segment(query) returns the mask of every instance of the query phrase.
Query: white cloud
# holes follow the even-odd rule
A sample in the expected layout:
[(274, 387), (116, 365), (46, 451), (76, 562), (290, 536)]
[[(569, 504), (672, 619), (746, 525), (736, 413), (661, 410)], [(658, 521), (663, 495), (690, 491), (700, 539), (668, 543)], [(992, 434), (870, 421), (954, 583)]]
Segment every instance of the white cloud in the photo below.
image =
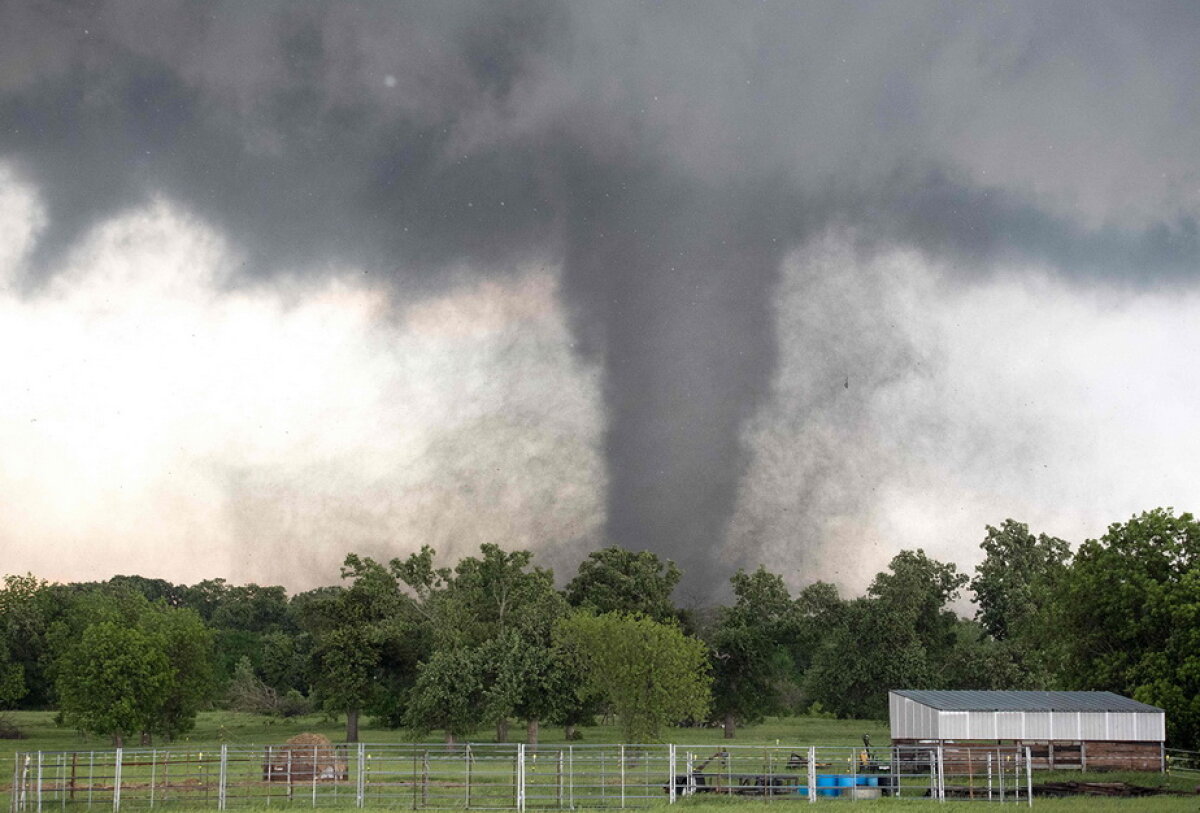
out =
[(98, 579), (123, 571), (187, 581), (216, 576), (308, 586), (333, 581), (342, 555), (351, 550), (394, 557), (428, 542), (457, 557), (484, 541), (533, 547), (588, 538), (599, 524), (603, 477), (596, 447), (600, 426), (597, 375), (573, 358), (551, 271), (519, 268), (502, 282), (465, 282), (437, 298), (397, 306), (383, 291), (352, 282), (364, 275), (342, 274), (284, 285), (231, 284), (238, 259), (217, 235), (164, 201), (106, 222), (87, 237), (43, 286), (20, 294), (17, 284), (40, 217), (35, 194), (9, 179), (0, 202), (0, 347), (0, 374), (7, 394), (0, 402), (0, 534), (6, 569), (62, 580)]
[(933, 556), (973, 568), (986, 525), (1011, 517), (1076, 543), (1137, 512), (1162, 505), (1196, 509), (1195, 460), (1200, 459), (1200, 435), (1194, 431), (1195, 406), (1200, 400), (1200, 367), (1190, 362), (1200, 351), (1200, 295), (1175, 291), (1144, 292), (1078, 287), (1037, 269), (1011, 269), (967, 281), (910, 253), (894, 252), (866, 259), (852, 249), (853, 235), (833, 234), (789, 260), (777, 310), (783, 356), (772, 401), (746, 432), (754, 456), (731, 534), (731, 556), (749, 540), (762, 545), (762, 561), (786, 574), (795, 586), (823, 577), (858, 592), (901, 549), (923, 547)]

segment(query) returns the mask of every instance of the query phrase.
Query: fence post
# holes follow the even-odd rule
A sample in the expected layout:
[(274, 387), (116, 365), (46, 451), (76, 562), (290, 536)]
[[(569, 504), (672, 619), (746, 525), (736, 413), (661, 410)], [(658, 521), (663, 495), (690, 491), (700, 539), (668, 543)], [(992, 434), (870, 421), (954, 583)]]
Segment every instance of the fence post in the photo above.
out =
[(470, 809), (471, 805), (471, 788), (472, 778), (471, 774), (472, 768), (471, 761), (472, 757), (471, 750), (471, 744), (467, 742), (465, 748), (465, 808)]
[(1027, 794), (1028, 804), (1031, 808), (1033, 804), (1032, 787), (1032, 771), (1031, 752), (1029, 747), (1027, 746), (1025, 750), (1026, 771), (1027, 785)]
[(619, 747), (619, 760), (620, 792), (620, 807), (623, 809), (626, 803), (626, 783), (625, 744), (622, 743)]
[(668, 747), (669, 775), (669, 804), (674, 804), (676, 800), (677, 785), (676, 778), (676, 745), (671, 743)]
[[(113, 800), (113, 811), (120, 811), (120, 802), (122, 778), (123, 748), (117, 748), (115, 752)], [(39, 789), (39, 812), (41, 807), (40, 802), (40, 786)]]
[(810, 803), (816, 802), (816, 750), (815, 746), (810, 746), (808, 752), (807, 768), (808, 782), (808, 798)]
[(517, 750), (517, 810), (521, 813), (525, 810), (526, 799), (525, 794), (526, 790), (525, 785), (525, 743), (519, 743)]
[(859, 752), (856, 748), (851, 751), (851, 767), (852, 785), (849, 793), (852, 800), (857, 800), (857, 789), (858, 781), (857, 777), (858, 761)]
[(361, 809), (364, 805), (365, 801), (365, 771), (366, 767), (365, 750), (365, 743), (359, 742), (357, 750), (356, 798), (356, 807)]
[(901, 796), (901, 790), (900, 775), (903, 764), (901, 757), (901, 752), (899, 746), (892, 746), (889, 750), (889, 772), (893, 795), (898, 798)]
[(219, 763), (218, 788), (218, 810), (226, 810), (227, 776), (228, 748), (227, 744), (221, 744)]

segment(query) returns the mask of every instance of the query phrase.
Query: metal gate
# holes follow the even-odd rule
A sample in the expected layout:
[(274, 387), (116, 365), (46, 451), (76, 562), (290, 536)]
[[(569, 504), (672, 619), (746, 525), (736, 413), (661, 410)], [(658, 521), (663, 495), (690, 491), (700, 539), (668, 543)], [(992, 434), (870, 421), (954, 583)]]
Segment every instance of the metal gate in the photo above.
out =
[(1032, 779), (1028, 749), (1013, 747), (899, 747), (874, 749), (814, 746), (735, 746), (654, 744), (576, 745), (474, 744), (354, 744), (347, 746), (315, 746), (311, 749), (224, 745), (214, 749), (162, 748), (17, 753), (14, 763), (9, 806), (11, 813), (50, 813), (54, 810), (152, 809), (156, 807), (234, 808), (257, 807), (388, 807), (418, 809), (554, 809), (643, 807), (694, 795), (737, 795), (773, 802), (917, 797), (1030, 803)]

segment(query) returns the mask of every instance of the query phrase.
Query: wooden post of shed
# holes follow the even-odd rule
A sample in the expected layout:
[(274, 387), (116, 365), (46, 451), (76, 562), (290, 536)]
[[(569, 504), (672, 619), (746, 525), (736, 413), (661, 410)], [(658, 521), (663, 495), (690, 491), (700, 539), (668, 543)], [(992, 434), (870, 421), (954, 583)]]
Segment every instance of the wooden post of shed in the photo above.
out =
[(1081, 771), (1086, 773), (1087, 769), (1087, 740), (1082, 740), (1080, 744), (1080, 749)]

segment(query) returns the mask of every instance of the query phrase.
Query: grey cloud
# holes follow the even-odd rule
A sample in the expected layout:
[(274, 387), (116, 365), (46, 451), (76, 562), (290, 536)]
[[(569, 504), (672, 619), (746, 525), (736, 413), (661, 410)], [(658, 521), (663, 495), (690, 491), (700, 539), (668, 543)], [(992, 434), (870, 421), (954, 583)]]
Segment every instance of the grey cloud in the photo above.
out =
[(529, 257), (558, 259), (580, 351), (605, 367), (608, 539), (658, 550), (679, 560), (695, 585), (713, 582), (747, 460), (741, 429), (769, 394), (779, 348), (769, 312), (784, 254), (830, 226), (850, 226), (879, 246), (908, 245), (980, 272), (1004, 262), (1045, 264), (1079, 280), (1127, 284), (1191, 283), (1200, 262), (1198, 154), (1194, 4), (1006, 4), (561, 4), (530, 2), (474, 4), (112, 3), (6, 5), (0, 15), (0, 153), (36, 183), (50, 218), (28, 284), (99, 219), (159, 194), (178, 201), (232, 238), (246, 254), (246, 275), (349, 264), (387, 274), (408, 294), (449, 284), (445, 269), (465, 262), (482, 273), (503, 273)]

